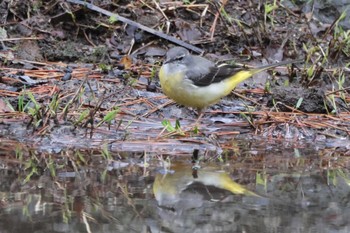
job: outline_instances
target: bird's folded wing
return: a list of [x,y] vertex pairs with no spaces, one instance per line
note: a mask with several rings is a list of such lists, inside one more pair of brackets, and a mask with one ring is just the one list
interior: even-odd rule
[[188,70],[186,76],[192,81],[194,85],[202,87],[207,86],[208,86],[213,83],[217,83],[222,81],[233,76],[233,75],[242,70],[242,67],[231,65],[223,64],[225,65],[217,66],[203,67],[202,72],[199,72],[195,70]]

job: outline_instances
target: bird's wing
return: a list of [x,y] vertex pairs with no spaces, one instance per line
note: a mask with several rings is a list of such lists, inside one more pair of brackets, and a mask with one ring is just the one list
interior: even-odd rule
[[218,66],[214,64],[205,64],[205,66],[201,66],[200,70],[194,68],[187,71],[186,74],[187,77],[192,80],[193,84],[197,86],[207,86],[213,83],[217,83],[221,81],[231,77],[238,72],[242,70],[242,67],[240,67],[232,65],[225,64],[220,66]]

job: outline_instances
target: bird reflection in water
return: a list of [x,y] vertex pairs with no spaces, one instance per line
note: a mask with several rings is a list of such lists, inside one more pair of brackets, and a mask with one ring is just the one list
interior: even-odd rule
[[234,194],[247,195],[259,197],[260,196],[248,190],[243,186],[233,181],[229,174],[222,170],[221,170],[219,166],[213,163],[207,164],[202,168],[195,169],[189,164],[182,162],[177,162],[172,164],[169,170],[164,169],[157,174],[153,186],[153,191],[156,199],[159,206],[170,208],[175,210],[180,209],[182,210],[187,209],[201,207],[206,199],[214,200],[218,193],[223,194],[225,189],[226,190]]

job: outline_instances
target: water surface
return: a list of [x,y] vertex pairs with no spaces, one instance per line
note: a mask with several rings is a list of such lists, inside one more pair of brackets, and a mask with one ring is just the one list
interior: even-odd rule
[[192,153],[181,152],[177,154],[172,151],[161,153],[142,151],[120,151],[116,149],[72,150],[62,150],[59,154],[35,150],[23,145],[5,140],[0,140],[1,158],[0,164],[1,194],[0,208],[1,214],[0,227],[3,232],[264,232],[350,232],[350,219],[350,177],[348,168],[349,160],[346,151],[332,147],[332,143],[319,145],[315,143],[278,141],[269,142],[265,140],[233,141],[220,154],[212,151],[199,150],[198,157],[194,158]]

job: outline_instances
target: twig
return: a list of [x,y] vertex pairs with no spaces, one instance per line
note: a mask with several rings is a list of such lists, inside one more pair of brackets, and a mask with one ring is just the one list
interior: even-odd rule
[[138,48],[132,52],[132,54],[136,54],[137,53],[141,50],[153,44],[154,42],[155,41],[150,41],[150,42],[146,44],[141,47]]
[[227,0],[224,0],[222,3],[222,4],[215,15],[214,21],[210,29],[210,34],[211,32],[210,39],[212,41],[213,41],[216,27],[217,21],[220,15],[220,13],[224,8],[227,2]]
[[347,92],[345,91],[350,90],[350,87],[346,87],[348,88],[345,88],[333,91],[326,94],[326,96],[340,92]]
[[247,100],[255,104],[256,105],[261,105],[259,103],[249,98],[245,97],[245,96],[240,94],[236,92],[232,92],[232,93],[240,98],[245,99],[243,100]]
[[156,107],[150,110],[141,116],[144,117],[145,117],[157,111],[170,104],[174,103],[174,101],[170,100],[168,101],[163,104],[159,105]]
[[108,11],[89,3],[79,0],[67,0],[67,2],[68,2],[81,5],[86,7],[91,10],[96,11],[102,14],[106,15],[110,17],[114,17],[119,21],[123,22],[138,28],[155,35],[170,41],[181,46],[198,53],[203,53],[203,50],[197,47],[180,40],[174,37],[165,34],[161,32],[145,26],[129,19],[125,18],[121,16]]
[[26,40],[40,40],[45,38],[41,37],[23,37],[21,38],[10,38],[0,39],[0,42],[11,41]]
[[86,40],[94,47],[96,47],[96,46],[90,39],[86,33],[84,29],[83,31],[83,35],[84,34]]
[[158,1],[153,0],[153,2],[156,6],[157,8],[161,13],[166,20],[167,30],[166,28],[166,32],[168,35],[170,28],[170,21],[169,19],[161,8],[157,2]]

